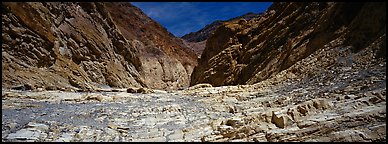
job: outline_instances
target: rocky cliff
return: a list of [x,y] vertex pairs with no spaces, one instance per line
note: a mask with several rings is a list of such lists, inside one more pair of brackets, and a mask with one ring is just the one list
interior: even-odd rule
[[[191,77],[191,85],[202,83],[209,83],[215,86],[245,84],[253,84],[274,76],[280,72],[289,68],[297,62],[307,57],[313,53],[324,48],[337,48],[342,47],[345,52],[349,50],[352,54],[357,53],[365,48],[372,47],[374,55],[371,59],[383,58],[385,62],[386,47],[385,42],[386,18],[386,8],[384,3],[274,3],[262,16],[248,21],[244,20],[237,20],[225,23],[216,29],[216,31],[207,40],[206,47]],[[333,62],[338,62],[344,59],[350,61],[348,65],[354,64],[353,59],[331,56],[333,57],[325,57]],[[291,73],[301,77],[310,77],[315,74],[305,76],[307,72],[300,69],[293,69]],[[332,65],[325,65],[321,68],[328,68]],[[321,62],[324,58],[318,58]]]
[[196,55],[185,46],[181,40],[175,37],[159,24],[148,17],[139,9],[129,3],[25,3],[3,2],[2,7],[2,88],[9,88],[21,85],[28,89],[42,88],[51,90],[56,89],[87,89],[92,90],[109,86],[121,88],[128,87],[146,87],[160,89],[173,89],[188,86],[191,72],[196,63]]
[[250,12],[240,16],[226,20],[217,20],[207,25],[203,28],[196,32],[192,32],[181,37],[181,38],[185,40],[185,44],[186,44],[196,53],[199,58],[205,48],[206,44],[206,40],[212,35],[215,30],[225,22],[233,21],[237,19],[241,19],[242,18],[246,20],[251,20],[251,19],[259,17],[262,13],[258,13],[258,14]]
[[248,20],[259,17],[262,13],[257,14],[255,13],[250,12],[240,16],[226,20],[217,20],[207,25],[203,28],[196,32],[192,32],[181,37],[185,40],[189,42],[200,42],[205,40],[221,25],[225,22],[232,21],[243,18],[243,19]]
[[[245,42],[255,42],[260,49],[249,49],[264,55],[251,58],[265,64],[265,58],[278,60],[279,55],[291,54],[281,60],[299,59],[289,67],[258,83],[245,85],[213,87],[209,84],[197,84],[186,89],[169,91],[141,88],[115,89],[110,92],[89,92],[85,93],[56,91],[18,91],[2,88],[2,142],[80,142],[84,141],[165,142],[308,142],[386,142],[386,68],[385,3],[275,3],[263,18],[251,22],[262,24],[245,30],[258,29],[250,36],[263,41],[256,41],[250,38],[240,38],[240,33],[233,35],[246,21],[233,22],[221,26],[209,41],[208,46],[216,46],[216,39],[243,42],[239,50],[250,55]],[[204,55],[214,54],[210,61],[219,61],[223,63],[212,63],[215,69],[210,69],[204,72],[210,75],[233,70],[234,60],[236,55],[235,46],[224,44],[226,48],[215,52],[208,48]],[[285,36],[290,39],[287,46],[271,48],[261,47],[262,45],[271,46],[281,43],[277,40]],[[277,27],[279,19],[286,20],[283,16],[292,18],[282,22],[296,21],[303,25],[299,26],[287,25]],[[267,68],[260,72],[264,73],[268,69],[275,69],[290,61],[261,65]],[[301,21],[298,17],[303,15],[318,16],[319,20],[309,21]],[[290,26],[297,30],[295,34],[286,32]],[[228,69],[219,69],[223,65],[232,66]],[[272,29],[281,30],[285,28],[282,35]],[[306,53],[307,48],[313,48],[311,54]],[[268,29],[257,28],[267,26],[274,26]],[[308,25],[300,22],[315,22]],[[251,63],[250,67],[254,70],[256,66]],[[44,33],[46,29],[42,29],[39,33]],[[221,35],[221,31],[226,31],[225,35]],[[302,53],[308,57],[301,58]],[[13,70],[10,74],[20,72]],[[312,29],[307,33],[304,29]],[[317,17],[302,17],[313,19]],[[290,52],[283,53],[282,49]],[[326,43],[327,38],[332,41]],[[242,59],[246,55],[239,55]],[[260,38],[268,36],[265,40]],[[338,30],[338,26],[344,27]],[[324,43],[323,47],[317,47]],[[230,56],[226,60],[224,56]]]

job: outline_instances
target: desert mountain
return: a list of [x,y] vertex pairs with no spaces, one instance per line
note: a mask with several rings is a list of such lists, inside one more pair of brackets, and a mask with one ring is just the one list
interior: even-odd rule
[[42,88],[49,89],[90,89],[103,88],[108,86],[120,88],[131,87],[145,87],[159,89],[174,89],[188,86],[191,72],[196,63],[196,55],[185,46],[181,40],[175,37],[159,24],[147,16],[139,9],[129,3],[55,3],[25,2],[21,3],[13,2],[2,2],[2,11],[2,88],[8,88],[18,85],[23,85],[28,89]]
[[221,25],[225,22],[234,21],[234,20],[244,18],[242,19],[248,20],[259,17],[262,13],[257,14],[255,13],[250,12],[240,16],[226,20],[217,20],[207,25],[203,28],[196,32],[192,32],[181,37],[181,38],[185,40],[184,42],[196,53],[198,57],[200,57],[206,45],[206,41],[215,30]]
[[[385,17],[386,9],[385,4],[377,3],[275,3],[261,16],[248,21],[242,19],[225,23],[218,27],[213,34],[207,39],[206,46],[200,59],[191,76],[191,85],[202,83],[209,83],[215,86],[245,84],[253,84],[274,76],[280,72],[289,68],[299,61],[307,57],[313,53],[324,48],[341,48],[352,53],[356,53],[371,46],[376,57],[385,58],[386,50],[385,39],[386,21]],[[306,72],[296,68],[290,71],[297,75],[306,74]],[[338,58],[334,56],[331,56],[326,59],[318,58],[318,62],[328,60],[334,61]],[[331,65],[326,65],[321,68],[329,68]]]
[[[274,3],[266,13],[259,17],[250,20],[238,19],[221,24],[208,39],[198,66],[194,68],[191,81],[192,86],[179,90],[158,90],[139,87],[178,87],[187,85],[191,69],[195,64],[195,55],[189,51],[179,39],[173,37],[163,28],[130,4],[118,3],[3,3],[3,37],[2,62],[3,66],[2,113],[2,142],[82,142],[86,141],[163,142],[386,142],[386,3],[314,3]],[[69,88],[90,88],[107,85],[114,87],[122,87],[133,86],[138,88],[119,89],[115,88],[108,91],[75,92],[67,91],[27,91],[7,89],[14,84],[25,84],[17,87],[27,89],[44,86],[48,89]]]

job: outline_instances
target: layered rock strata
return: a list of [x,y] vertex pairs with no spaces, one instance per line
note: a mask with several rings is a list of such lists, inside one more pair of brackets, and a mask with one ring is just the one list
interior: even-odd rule
[[251,19],[259,17],[262,13],[254,13],[250,12],[245,14],[244,15],[229,19],[230,20],[217,20],[207,25],[203,28],[196,32],[192,32],[181,37],[184,41],[184,43],[190,47],[197,55],[200,58],[204,49],[205,49],[207,39],[213,34],[216,29],[224,23],[227,22],[233,21],[239,19],[251,20]]
[[[213,35],[207,39],[206,47],[202,54],[197,67],[196,66],[191,77],[191,85],[202,83],[209,83],[215,86],[245,84],[253,84],[274,76],[278,73],[289,68],[297,62],[307,57],[313,53],[326,47],[333,48],[340,46],[344,47],[351,46],[351,53],[356,53],[372,44],[385,36],[386,24],[386,8],[384,3],[324,3],[275,3],[260,17],[247,21],[242,19],[226,23],[216,29]],[[376,51],[377,57],[385,57],[385,41],[379,41],[379,46]],[[328,59],[334,59],[329,56]]]
[[2,2],[2,9],[2,84],[2,88],[9,88],[20,85],[27,85],[33,89],[41,88],[49,90],[61,89],[70,90],[74,89],[93,90],[99,88],[114,87],[118,88],[131,87],[145,87],[161,89],[175,89],[188,86],[191,72],[196,63],[196,55],[186,47],[182,41],[170,34],[167,30],[147,16],[139,9],[129,3],[51,3],[25,2],[21,3],[11,2]]
[[[29,92],[2,90],[2,141],[24,142],[29,141],[62,141],[66,142],[79,141],[141,141],[180,142],[184,141],[211,142],[287,142],[291,141],[348,142],[386,142],[386,65],[385,61],[374,59],[375,53],[373,47],[369,47],[356,54],[351,54],[351,47],[338,47],[336,48],[325,48],[317,51],[305,59],[296,63],[289,69],[281,72],[274,77],[252,85],[226,86],[214,87],[209,84],[199,84],[180,91],[166,91],[154,90],[150,93],[144,94],[121,92],[85,93],[63,92],[59,91]],[[292,69],[299,69],[306,76],[297,78]],[[340,59],[347,59],[353,57],[353,62],[348,65]],[[328,59],[321,61],[316,60],[325,57],[336,57],[339,61]],[[330,69],[323,68],[326,65],[332,65]],[[380,41],[386,40],[382,37]]]

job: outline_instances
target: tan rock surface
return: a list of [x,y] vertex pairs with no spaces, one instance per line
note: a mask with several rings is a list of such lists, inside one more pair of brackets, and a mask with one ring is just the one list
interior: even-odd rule
[[[156,90],[152,93],[147,94],[122,92],[82,93],[55,91],[27,92],[3,90],[2,101],[2,127],[3,141],[148,141],[168,141],[172,142],[187,141],[228,141],[232,142],[243,141],[253,142],[308,141],[315,141],[382,142],[386,141],[386,87],[385,62],[373,60],[369,61],[363,61],[355,60],[350,70],[334,61],[327,63],[334,66],[329,69],[319,67],[328,61],[305,64],[317,58],[332,54],[344,55],[345,51],[336,51],[339,49],[323,49],[290,67],[301,69],[303,73],[312,73],[309,78],[289,76],[293,70],[286,70],[274,77],[253,85],[248,85],[213,87],[205,84],[179,91],[165,92]],[[353,56],[358,59],[363,60],[374,54],[372,50],[368,48]]]
[[[348,31],[345,35],[341,35],[325,44],[283,70],[262,81],[253,84],[229,86],[219,86],[205,82],[180,90],[174,90],[164,91],[150,88],[130,87],[126,89],[101,89],[97,92],[69,92],[56,89],[49,91],[27,91],[2,89],[2,141],[6,142],[75,141],[122,141],[126,142],[137,141],[157,141],[180,142],[184,141],[239,142],[243,141],[252,142],[288,142],[297,141],[308,142],[312,141],[335,142],[386,142],[386,58],[382,55],[386,37],[384,33],[365,44],[356,42],[361,47],[349,46],[351,39],[364,40],[364,35],[357,36],[352,34],[358,31]],[[367,2],[358,13],[355,19],[377,12],[384,8]],[[241,48],[239,44],[231,44],[226,51],[208,53],[216,56],[212,60],[224,61],[223,56],[236,54],[232,52]],[[272,7],[284,10],[285,14],[292,10],[302,3],[278,3]],[[311,5],[316,8],[329,9],[331,14],[335,12],[335,7],[350,8],[347,6],[330,3],[324,6]],[[234,33],[242,28],[236,23],[232,23],[218,30]],[[353,25],[352,28],[368,26],[370,21]],[[81,85],[74,75],[72,83]],[[228,64],[237,66],[232,58]],[[87,66],[91,69],[98,69],[98,64],[94,66]],[[233,82],[233,77],[228,77],[226,81]],[[267,15],[275,14],[275,11],[268,11]],[[121,77],[115,74],[111,79],[116,79]],[[367,18],[373,21],[378,16]],[[28,84],[17,86],[27,88]],[[312,15],[321,11],[311,11]],[[370,31],[380,31],[379,27]],[[111,61],[109,65],[115,65],[115,61]],[[77,75],[86,75],[87,71]],[[13,58],[8,54],[5,58]],[[222,69],[216,65],[214,69]],[[43,34],[47,34],[46,30],[41,32]],[[227,39],[218,37],[221,41]],[[84,65],[93,65],[88,62]]]
[[48,90],[64,89],[69,90],[73,89],[92,90],[100,89],[109,86],[114,88],[139,87],[145,87],[161,89],[176,89],[188,86],[191,72],[196,63],[196,55],[184,45],[181,40],[169,34],[167,30],[141,12],[141,10],[128,3],[42,3],[34,2],[28,3],[6,2],[1,6],[4,11],[2,25],[3,32],[2,71],[2,86],[7,89],[20,84],[29,84],[35,89],[40,88]]
[[[353,54],[369,46],[381,37],[385,37],[385,13],[386,7],[381,3],[294,3],[275,3],[261,16],[248,21],[238,20],[227,22],[217,28],[214,33],[207,40],[206,46],[200,59],[192,74],[190,86],[201,83],[208,83],[214,86],[245,84],[253,84],[274,76],[278,73],[289,68],[297,62],[307,57],[316,51],[327,47],[332,48],[339,46],[351,46],[350,50]],[[378,57],[385,57],[385,42],[380,42],[380,47],[375,51]]]

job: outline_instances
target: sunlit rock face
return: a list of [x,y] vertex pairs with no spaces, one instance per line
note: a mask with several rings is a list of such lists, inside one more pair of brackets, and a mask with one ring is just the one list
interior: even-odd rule
[[[325,48],[347,47],[350,46],[349,50],[354,53],[373,45],[378,42],[375,52],[378,57],[385,57],[385,41],[379,41],[382,37],[385,38],[385,30],[386,26],[385,21],[385,5],[381,3],[274,3],[266,12],[258,18],[254,18],[248,21],[242,19],[225,23],[217,28],[214,33],[207,39],[206,46],[200,59],[191,76],[191,85],[202,83],[209,83],[215,86],[245,84],[253,84],[274,76],[278,73],[289,68],[297,62],[307,57],[318,50]],[[328,59],[335,60],[335,57],[328,57]],[[298,73],[299,69],[293,72]]]
[[[222,84],[215,81],[206,81],[178,90],[161,90],[136,86],[121,88],[102,87],[93,92],[72,92],[56,90],[56,87],[47,87],[50,91],[39,88],[34,91],[24,91],[34,86],[27,83],[15,86],[11,89],[2,88],[2,142],[39,142],[43,141],[56,142],[88,142],[103,141],[134,142],[140,141],[153,142],[293,142],[386,142],[386,109],[385,4],[373,3],[275,3],[267,13],[259,26],[272,25],[274,29],[278,23],[274,20],[289,16],[295,18],[289,21],[301,22],[292,14],[308,9],[316,9],[298,15],[316,14],[319,19],[309,27],[296,27],[300,29],[307,29],[321,27],[310,31],[319,33],[308,36],[291,37],[290,46],[296,49],[284,48],[274,51],[268,48],[275,56],[267,59],[275,59],[285,49],[291,53],[285,59],[299,59],[283,70],[257,82],[249,79],[248,84],[238,84],[234,86],[217,86]],[[215,68],[204,71],[214,77],[220,71],[230,73],[231,68],[226,69],[225,66],[236,67],[240,64],[235,62],[234,56],[239,54],[235,50],[248,51],[243,48],[248,44],[233,43],[218,51],[205,50],[205,55],[210,55],[213,61],[222,61],[226,63],[212,63]],[[242,20],[226,24],[216,30],[215,37],[209,39],[208,46],[214,46],[228,40],[235,43],[234,33],[253,21]],[[96,76],[89,79],[102,82],[119,75],[111,72],[112,77],[102,77],[97,73],[106,73],[107,69],[121,69],[117,61],[101,64],[97,61],[83,61],[79,64],[86,70],[79,77],[95,72]],[[269,36],[262,45],[275,45],[277,40],[271,38],[282,38],[269,31],[257,31],[257,39],[266,36],[259,33],[264,32]],[[19,61],[10,61],[15,58],[3,51],[3,66],[9,63],[17,65],[24,69],[32,67]],[[45,70],[44,65],[53,65],[52,73],[57,72],[58,64],[65,65],[64,58],[51,64],[49,60],[38,63],[43,66],[35,69]],[[324,44],[302,58],[293,54],[306,49],[310,45],[319,46]],[[148,57],[139,57],[140,63],[132,62],[139,66],[145,63],[157,64]],[[54,55],[69,55],[66,49],[58,48]],[[228,79],[215,78],[219,82],[233,82],[233,75],[228,75]],[[130,42],[135,47],[143,47],[144,43],[138,41]],[[273,62],[271,67],[264,65],[266,69],[277,69],[278,63]],[[78,79],[68,79],[73,85],[80,84]],[[8,73],[20,73],[8,65]],[[347,11],[351,11],[353,17],[345,17]],[[306,31],[296,31],[295,35],[305,33],[309,35]],[[336,24],[349,26],[337,29]],[[258,55],[257,60],[264,59],[264,56]],[[214,43],[212,39],[219,39],[219,43]],[[43,28],[39,33],[48,33]],[[228,35],[217,35],[220,31]],[[281,14],[280,10],[291,13]],[[37,31],[35,37],[41,36]],[[273,17],[278,12],[279,17]],[[331,39],[332,35],[339,36]],[[21,55],[26,58],[30,55]],[[316,17],[303,17],[314,19]],[[245,54],[238,57],[244,58]],[[47,79],[52,77],[48,74]]]
[[175,89],[188,86],[191,72],[196,63],[196,55],[185,46],[181,40],[175,37],[159,24],[148,17],[139,9],[129,3],[12,3],[4,2],[2,6],[2,66],[2,86],[8,88],[18,85],[29,85],[33,89],[39,88],[48,89],[78,89],[91,90],[106,86],[122,88],[131,86],[136,87],[145,87],[163,89]]
[[250,12],[243,15],[227,20],[217,20],[207,25],[203,28],[196,32],[192,32],[185,35],[181,37],[184,41],[184,43],[194,51],[198,57],[199,58],[200,58],[205,48],[207,39],[213,34],[216,29],[224,23],[227,22],[233,21],[237,19],[241,19],[250,20],[254,18],[261,17],[259,16],[263,13],[254,13]]

